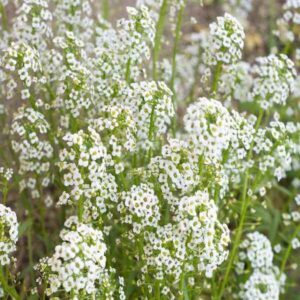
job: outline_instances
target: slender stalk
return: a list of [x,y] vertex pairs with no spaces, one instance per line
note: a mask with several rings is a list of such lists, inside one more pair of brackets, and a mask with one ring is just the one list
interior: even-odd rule
[[175,100],[175,80],[177,67],[176,58],[179,44],[181,36],[181,32],[183,16],[187,0],[184,0],[184,2],[179,11],[177,17],[176,27],[175,32],[175,36],[173,48],[172,59],[172,73],[170,86],[173,93],[173,104]]
[[163,31],[164,29],[165,21],[168,9],[168,0],[163,0],[163,2],[160,10],[159,17],[156,27],[156,32],[154,41],[153,58],[153,78],[156,82],[157,78],[157,64],[161,47]]
[[276,1],[274,0],[269,0],[269,39],[268,37],[269,50],[271,53],[272,48],[276,45],[275,38],[273,31],[275,27],[276,17]]
[[289,239],[289,243],[284,255],[281,265],[280,269],[280,273],[278,274],[282,275],[286,267],[287,262],[292,250],[292,243],[291,243],[293,239],[297,237],[297,236],[300,232],[300,223],[296,228],[290,240]]
[[218,88],[218,83],[221,75],[222,69],[222,63],[220,62],[218,62],[216,66],[213,80],[212,85],[212,93],[216,93]]
[[[240,219],[233,245],[233,247],[229,256],[229,260],[226,269],[224,277],[222,281],[220,289],[216,299],[221,300],[228,282],[230,273],[238,251],[238,249],[242,235],[245,221],[247,215],[247,211],[249,204],[249,196],[248,198],[247,193],[249,187],[249,183],[250,175],[248,169],[245,174],[242,194],[241,201],[242,203]],[[258,117],[255,128],[255,132],[257,132],[262,120],[264,112],[261,110]],[[252,141],[247,157],[247,161],[252,160],[253,153],[254,141]]]
[[[178,48],[181,36],[181,32],[183,16],[185,9],[187,1],[188,0],[184,0],[184,2],[180,8],[177,17],[176,27],[175,32],[175,36],[173,48],[172,61],[172,73],[170,85],[173,93],[172,98],[174,109],[176,111],[176,101],[175,84],[175,80],[177,68],[177,64],[176,59]],[[175,112],[174,118],[172,118],[172,126],[173,136],[175,136],[176,132],[176,120],[177,115]]]
[[27,240],[28,252],[30,268],[31,278],[32,284],[34,284],[34,277],[33,268],[34,264],[33,259],[32,239],[32,224],[30,224],[30,227],[28,229],[27,236]]
[[160,294],[160,286],[159,281],[156,281],[155,286],[155,298],[153,299],[158,300],[160,300],[161,299]]
[[103,4],[102,2],[103,8],[103,12],[102,14],[104,19],[108,20],[109,18],[109,11],[110,13],[109,4],[109,0],[103,0]]
[[131,60],[132,59],[128,59],[126,66],[126,70],[125,79],[128,84],[129,84],[131,80],[130,77]]
[[[151,114],[150,116],[150,120],[148,136],[149,141],[152,142],[154,136],[155,122],[155,112],[156,104],[154,104],[152,108]],[[149,163],[152,157],[152,150],[150,146],[148,153],[148,159]]]
[[5,8],[1,2],[0,5],[0,12],[2,20],[2,28],[6,31],[8,31],[8,22]]
[[78,202],[78,216],[79,222],[82,222],[83,221],[84,205],[84,200],[83,196],[81,196]]
[[8,183],[9,182],[5,181],[2,192],[2,197],[3,195],[2,200],[4,205],[5,205],[7,201],[8,189]]
[[19,295],[13,286],[10,286],[7,281],[6,277],[3,272],[2,268],[0,268],[0,281],[3,288],[6,293],[13,299],[17,300],[21,299]]

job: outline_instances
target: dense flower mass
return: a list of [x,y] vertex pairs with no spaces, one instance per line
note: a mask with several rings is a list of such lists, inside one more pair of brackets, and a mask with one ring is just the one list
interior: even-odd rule
[[257,64],[254,66],[252,71],[255,78],[253,85],[253,90],[251,94],[251,98],[259,102],[261,107],[266,110],[270,107],[277,105],[285,105],[287,99],[290,93],[293,92],[294,84],[296,73],[293,62],[285,55],[275,56],[276,55],[271,55],[267,57],[257,58]]
[[236,62],[241,59],[242,55],[242,50],[244,45],[244,41],[245,35],[243,28],[237,19],[232,16],[226,13],[224,17],[218,17],[215,23],[210,24],[210,36],[211,40],[209,44],[207,49],[206,58],[209,64],[214,64],[220,63],[228,65]]
[[212,1],[208,0],[101,0],[0,0],[0,288],[0,298],[17,299],[125,300],[129,299],[162,300],[214,299],[267,300],[292,299],[295,293],[293,289],[299,276],[297,255],[300,248],[300,78],[298,74],[300,63],[299,29],[300,19],[300,2],[296,0],[279,1],[239,0]]
[[18,224],[16,214],[9,208],[1,204],[0,205],[0,265],[2,266],[7,265],[10,261],[10,256],[16,249],[16,243],[18,239]]
[[46,291],[47,296],[57,293],[62,287],[66,292],[76,296],[95,293],[97,290],[97,285],[102,283],[106,262],[105,254],[106,250],[106,246],[103,242],[103,235],[101,231],[94,229],[88,225],[79,222],[77,217],[70,217],[65,223],[65,228],[61,231],[60,236],[63,241],[61,245],[56,246],[53,256],[42,259],[38,267],[42,274],[44,279],[46,279],[49,286]]

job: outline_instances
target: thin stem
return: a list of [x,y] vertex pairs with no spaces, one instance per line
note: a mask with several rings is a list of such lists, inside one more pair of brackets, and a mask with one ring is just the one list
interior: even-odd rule
[[273,33],[274,27],[275,27],[276,17],[276,1],[274,0],[269,0],[269,13],[270,11],[269,18],[269,42],[268,40],[269,48],[270,53],[273,47],[274,47],[276,43],[275,42],[275,37]]
[[2,26],[5,31],[8,31],[8,22],[5,8],[1,2],[0,5],[0,12],[2,20]]
[[280,269],[280,273],[278,274],[282,275],[286,267],[287,262],[292,250],[292,241],[295,237],[296,238],[300,231],[300,223],[296,228],[290,240],[282,261]]
[[3,272],[2,268],[0,268],[0,281],[3,288],[6,293],[12,297],[12,299],[18,300],[21,299],[19,295],[15,289],[14,287],[9,285],[5,276]]
[[33,260],[33,256],[32,241],[32,225],[31,223],[29,229],[28,227],[27,238],[28,253],[29,259],[30,269],[32,284],[34,284],[33,265],[34,266]]
[[131,60],[130,58],[129,58],[126,65],[126,70],[125,79],[128,84],[130,84],[130,79],[131,81],[130,76]]
[[9,182],[5,181],[4,186],[2,191],[3,199],[3,204],[6,205],[8,192],[8,183]]
[[212,85],[212,93],[216,93],[218,88],[218,83],[221,75],[222,69],[222,63],[220,62],[218,62],[216,66],[213,80]]
[[[175,32],[175,36],[173,48],[172,61],[172,73],[170,85],[173,93],[172,98],[174,109],[176,111],[176,97],[175,86],[175,82],[177,67],[176,57],[181,36],[181,32],[183,16],[187,0],[184,0],[184,2],[180,8],[177,17],[176,27]],[[175,112],[174,118],[172,118],[172,126],[173,136],[175,136],[176,132],[176,120],[177,115]]]
[[109,10],[110,12],[109,5],[109,0],[103,0],[103,5],[102,3],[103,7],[103,12],[102,14],[104,19],[107,20],[109,19]]
[[[239,244],[242,236],[243,230],[244,225],[247,214],[247,210],[249,205],[249,196],[248,198],[247,193],[249,186],[249,181],[250,177],[249,170],[247,169],[244,180],[242,195],[241,199],[242,205],[241,211],[240,220],[235,237],[232,250],[230,254],[229,259],[225,273],[224,278],[222,281],[218,296],[215,298],[219,300],[222,299],[223,294],[229,279],[229,276],[238,251]],[[258,117],[255,128],[255,132],[257,132],[262,120],[264,112],[265,111],[261,110]],[[251,160],[253,155],[254,140],[253,140],[250,147],[247,157],[247,161]]]
[[[151,143],[154,135],[155,123],[155,109],[156,105],[154,104],[152,108],[151,114],[150,117],[150,121],[148,137],[148,138]],[[148,160],[150,163],[152,156],[152,150],[150,146],[148,153]]]
[[153,78],[156,82],[157,78],[157,64],[161,47],[163,31],[164,29],[165,21],[168,9],[168,0],[163,0],[159,15],[159,18],[156,27],[156,32],[154,41],[153,58]]
[[82,222],[83,221],[84,205],[84,198],[85,197],[81,196],[78,202],[78,216],[79,222]]
[[181,29],[182,25],[183,15],[185,8],[187,0],[184,0],[184,2],[181,7],[178,13],[177,17],[177,21],[176,26],[174,43],[173,47],[172,62],[172,73],[170,86],[173,93],[173,104],[175,100],[175,81],[177,66],[176,58],[179,44],[181,36]]
[[162,299],[160,297],[160,286],[159,281],[156,281],[155,286],[155,298],[153,299],[158,300]]

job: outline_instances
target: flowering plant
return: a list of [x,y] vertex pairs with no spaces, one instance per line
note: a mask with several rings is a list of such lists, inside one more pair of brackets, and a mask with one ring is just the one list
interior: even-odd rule
[[[273,7],[266,39],[261,37],[261,46],[251,48],[251,31],[255,25],[251,12],[257,1],[223,1],[161,0],[136,0],[126,10],[120,0],[121,13],[107,0],[0,0],[0,122],[1,126],[0,165],[0,299],[118,299],[173,300],[212,299],[271,300],[292,299],[298,271],[297,252],[300,246],[300,116],[299,112],[300,82],[298,74],[300,55],[299,41],[300,3],[295,0],[286,0],[280,11]],[[203,24],[198,16],[212,9],[222,15],[209,14],[209,24]]]

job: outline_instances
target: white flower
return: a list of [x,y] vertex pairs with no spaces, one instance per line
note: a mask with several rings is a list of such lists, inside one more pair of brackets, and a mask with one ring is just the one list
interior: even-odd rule
[[7,265],[10,261],[10,254],[16,250],[16,245],[18,238],[18,224],[16,214],[10,208],[0,204],[0,225],[1,229],[0,242],[0,265],[2,266]]

